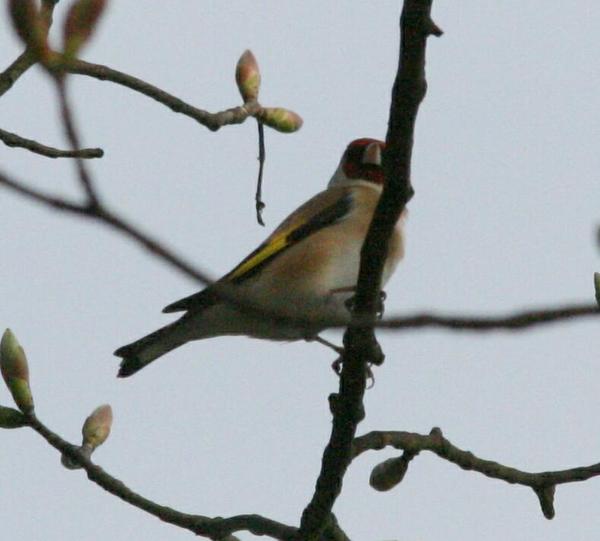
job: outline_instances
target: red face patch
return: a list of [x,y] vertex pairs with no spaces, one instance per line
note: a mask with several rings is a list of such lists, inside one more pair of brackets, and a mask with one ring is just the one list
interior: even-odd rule
[[343,162],[343,170],[345,175],[350,179],[360,179],[373,182],[377,184],[383,184],[384,180],[384,175],[383,170],[380,164],[368,163],[364,163],[364,155],[368,145],[375,144],[379,145],[382,151],[385,147],[385,142],[369,138],[362,138],[353,141],[349,144],[345,152]]

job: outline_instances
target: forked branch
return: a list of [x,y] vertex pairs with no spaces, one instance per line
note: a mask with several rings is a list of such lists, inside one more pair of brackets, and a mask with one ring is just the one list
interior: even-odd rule
[[[565,470],[530,473],[492,461],[479,458],[471,452],[458,448],[443,436],[440,428],[433,428],[429,435],[400,431],[373,431],[356,438],[353,443],[353,459],[369,450],[381,450],[388,446],[407,452],[413,457],[424,451],[429,451],[465,470],[475,471],[488,477],[504,481],[511,484],[517,484],[530,487],[538,498],[545,517],[551,519],[555,514],[553,502],[556,485],[584,481],[600,475],[600,463]],[[396,461],[401,461],[402,457],[384,462],[376,467],[378,471],[378,482],[386,491],[397,485],[402,480],[403,475],[386,483],[386,475],[391,476],[397,475],[396,468]],[[409,467],[407,462],[404,467]]]

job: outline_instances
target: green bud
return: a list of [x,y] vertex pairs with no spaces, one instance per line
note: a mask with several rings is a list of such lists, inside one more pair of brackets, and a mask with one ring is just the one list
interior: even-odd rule
[[95,409],[85,421],[82,428],[83,441],[82,448],[89,448],[90,453],[105,442],[110,433],[113,418],[111,406],[106,404]]
[[369,483],[371,487],[378,491],[387,491],[393,488],[402,481],[406,473],[408,466],[408,462],[402,457],[398,457],[396,458],[391,458],[381,463],[374,467],[370,476]]
[[31,413],[34,408],[33,400],[29,384],[29,375],[27,359],[23,349],[10,329],[6,329],[0,342],[0,370],[17,406],[25,413]]
[[64,54],[67,60],[75,58],[84,44],[88,41],[92,33],[95,29],[98,21],[106,5],[106,0],[76,0],[71,6],[68,11],[63,30]]
[[250,50],[246,50],[241,56],[237,63],[235,76],[237,85],[244,102],[255,101],[258,99],[261,79],[259,68],[256,60],[253,54]]
[[24,416],[18,411],[14,409],[6,407],[0,406],[0,428],[10,429],[24,426],[27,424]]
[[284,108],[262,108],[255,117],[268,126],[278,131],[286,133],[294,132],[300,129],[303,123],[302,118],[296,113]]

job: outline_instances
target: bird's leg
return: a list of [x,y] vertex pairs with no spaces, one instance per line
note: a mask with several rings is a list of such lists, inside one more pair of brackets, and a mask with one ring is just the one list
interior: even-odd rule
[[344,348],[336,345],[318,335],[304,337],[307,342],[317,342],[322,344],[336,352],[339,356],[332,364],[331,366],[335,373],[339,376],[341,372],[342,358],[344,352]]
[[335,351],[338,355],[342,355],[345,349],[341,346],[338,346],[327,340],[318,335],[313,335],[315,336],[310,336],[305,338],[306,341],[310,342],[314,341],[319,343]]

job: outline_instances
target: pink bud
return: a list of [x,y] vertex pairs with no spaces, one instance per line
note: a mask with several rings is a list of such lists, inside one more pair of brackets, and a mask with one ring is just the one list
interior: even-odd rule
[[71,6],[68,11],[63,30],[64,53],[68,60],[75,57],[81,48],[88,40],[95,29],[98,21],[106,5],[106,0],[76,0]]
[[29,49],[41,58],[43,57],[48,49],[46,37],[47,35],[47,29],[45,23],[35,0],[9,0],[8,6],[14,29]]
[[257,101],[258,97],[261,79],[259,68],[256,60],[253,54],[250,50],[246,50],[239,59],[236,68],[236,82],[239,90],[244,102]]

